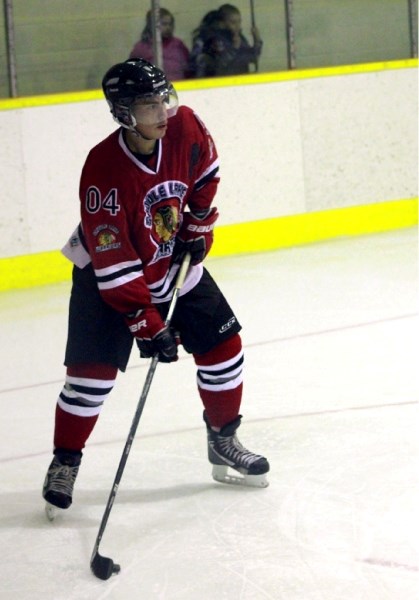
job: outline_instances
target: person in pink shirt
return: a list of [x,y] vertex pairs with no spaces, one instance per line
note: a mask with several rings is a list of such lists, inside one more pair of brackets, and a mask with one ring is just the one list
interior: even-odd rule
[[[164,8],[160,8],[160,23],[162,42],[163,67],[167,76],[170,81],[177,81],[190,77],[189,64],[190,52],[182,40],[174,36],[175,21],[174,17],[170,11]],[[139,41],[135,44],[130,53],[129,58],[142,58],[154,64],[155,60],[153,54],[152,14],[150,9],[146,16],[146,24],[143,30]]]

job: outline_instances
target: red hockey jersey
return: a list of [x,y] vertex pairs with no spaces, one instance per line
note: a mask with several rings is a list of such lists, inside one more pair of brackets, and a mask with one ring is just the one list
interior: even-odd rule
[[[122,129],[117,130],[91,150],[84,165],[80,181],[81,226],[63,250],[64,254],[79,266],[92,262],[99,290],[104,300],[119,312],[126,314],[133,313],[151,303],[168,301],[179,265],[172,265],[172,256],[176,237],[185,209],[195,212],[209,208],[217,189],[219,161],[213,139],[201,121],[189,107],[181,106],[176,115],[169,119],[166,135],[158,141],[154,167],[147,166],[134,155],[125,143]],[[198,282],[202,272],[202,265],[191,268],[182,291],[186,293]]]

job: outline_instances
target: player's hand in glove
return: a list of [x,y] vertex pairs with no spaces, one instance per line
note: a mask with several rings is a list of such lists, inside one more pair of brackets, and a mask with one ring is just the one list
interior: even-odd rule
[[177,346],[175,338],[170,329],[166,327],[157,309],[152,306],[138,311],[135,315],[130,315],[126,317],[126,321],[130,330],[134,337],[140,350],[140,356],[144,358],[149,358],[158,352],[159,361],[169,363],[177,360]]
[[168,363],[173,362],[178,360],[177,345],[175,338],[172,332],[169,328],[166,327],[158,333],[155,337],[150,340],[145,340],[137,339],[137,344],[140,351],[140,356],[143,358],[151,358],[157,353],[160,362]]
[[216,207],[213,208],[203,216],[189,212],[183,213],[183,221],[176,238],[176,244],[175,248],[176,262],[180,262],[187,251],[191,254],[191,264],[195,265],[203,261],[210,250],[213,243],[214,231],[215,223],[219,215]]

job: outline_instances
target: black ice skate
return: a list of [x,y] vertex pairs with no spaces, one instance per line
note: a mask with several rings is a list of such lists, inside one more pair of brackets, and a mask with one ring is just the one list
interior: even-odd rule
[[[243,446],[237,438],[236,431],[240,425],[241,417],[240,415],[233,421],[224,426],[219,432],[214,431],[210,426],[204,411],[204,420],[207,426],[208,446],[208,457],[210,462],[213,466],[212,475],[215,480],[220,482],[257,487],[267,487],[269,484],[267,480],[266,475],[270,468],[267,459],[262,456],[254,454],[245,448]],[[228,467],[233,469],[242,475],[242,476],[228,474]]]
[[72,496],[74,484],[79,468],[82,456],[81,452],[70,451],[57,449],[54,453],[54,457],[49,467],[45,480],[43,488],[43,498],[47,501],[46,512],[47,516],[51,521],[55,516],[55,507],[62,509],[66,509],[72,504]]

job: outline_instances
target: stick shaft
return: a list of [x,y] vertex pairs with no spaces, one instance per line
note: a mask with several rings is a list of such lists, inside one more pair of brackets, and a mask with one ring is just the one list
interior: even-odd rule
[[[96,555],[111,511],[132,445],[149,391],[158,363],[158,354],[156,353],[153,357],[147,374],[143,388],[132,422],[111,490],[109,496],[104,512],[97,536],[92,555],[92,562]],[[175,287],[169,307],[165,324],[169,326],[175,309],[180,290],[184,283],[190,262],[190,254],[188,253],[183,260],[177,276]]]

